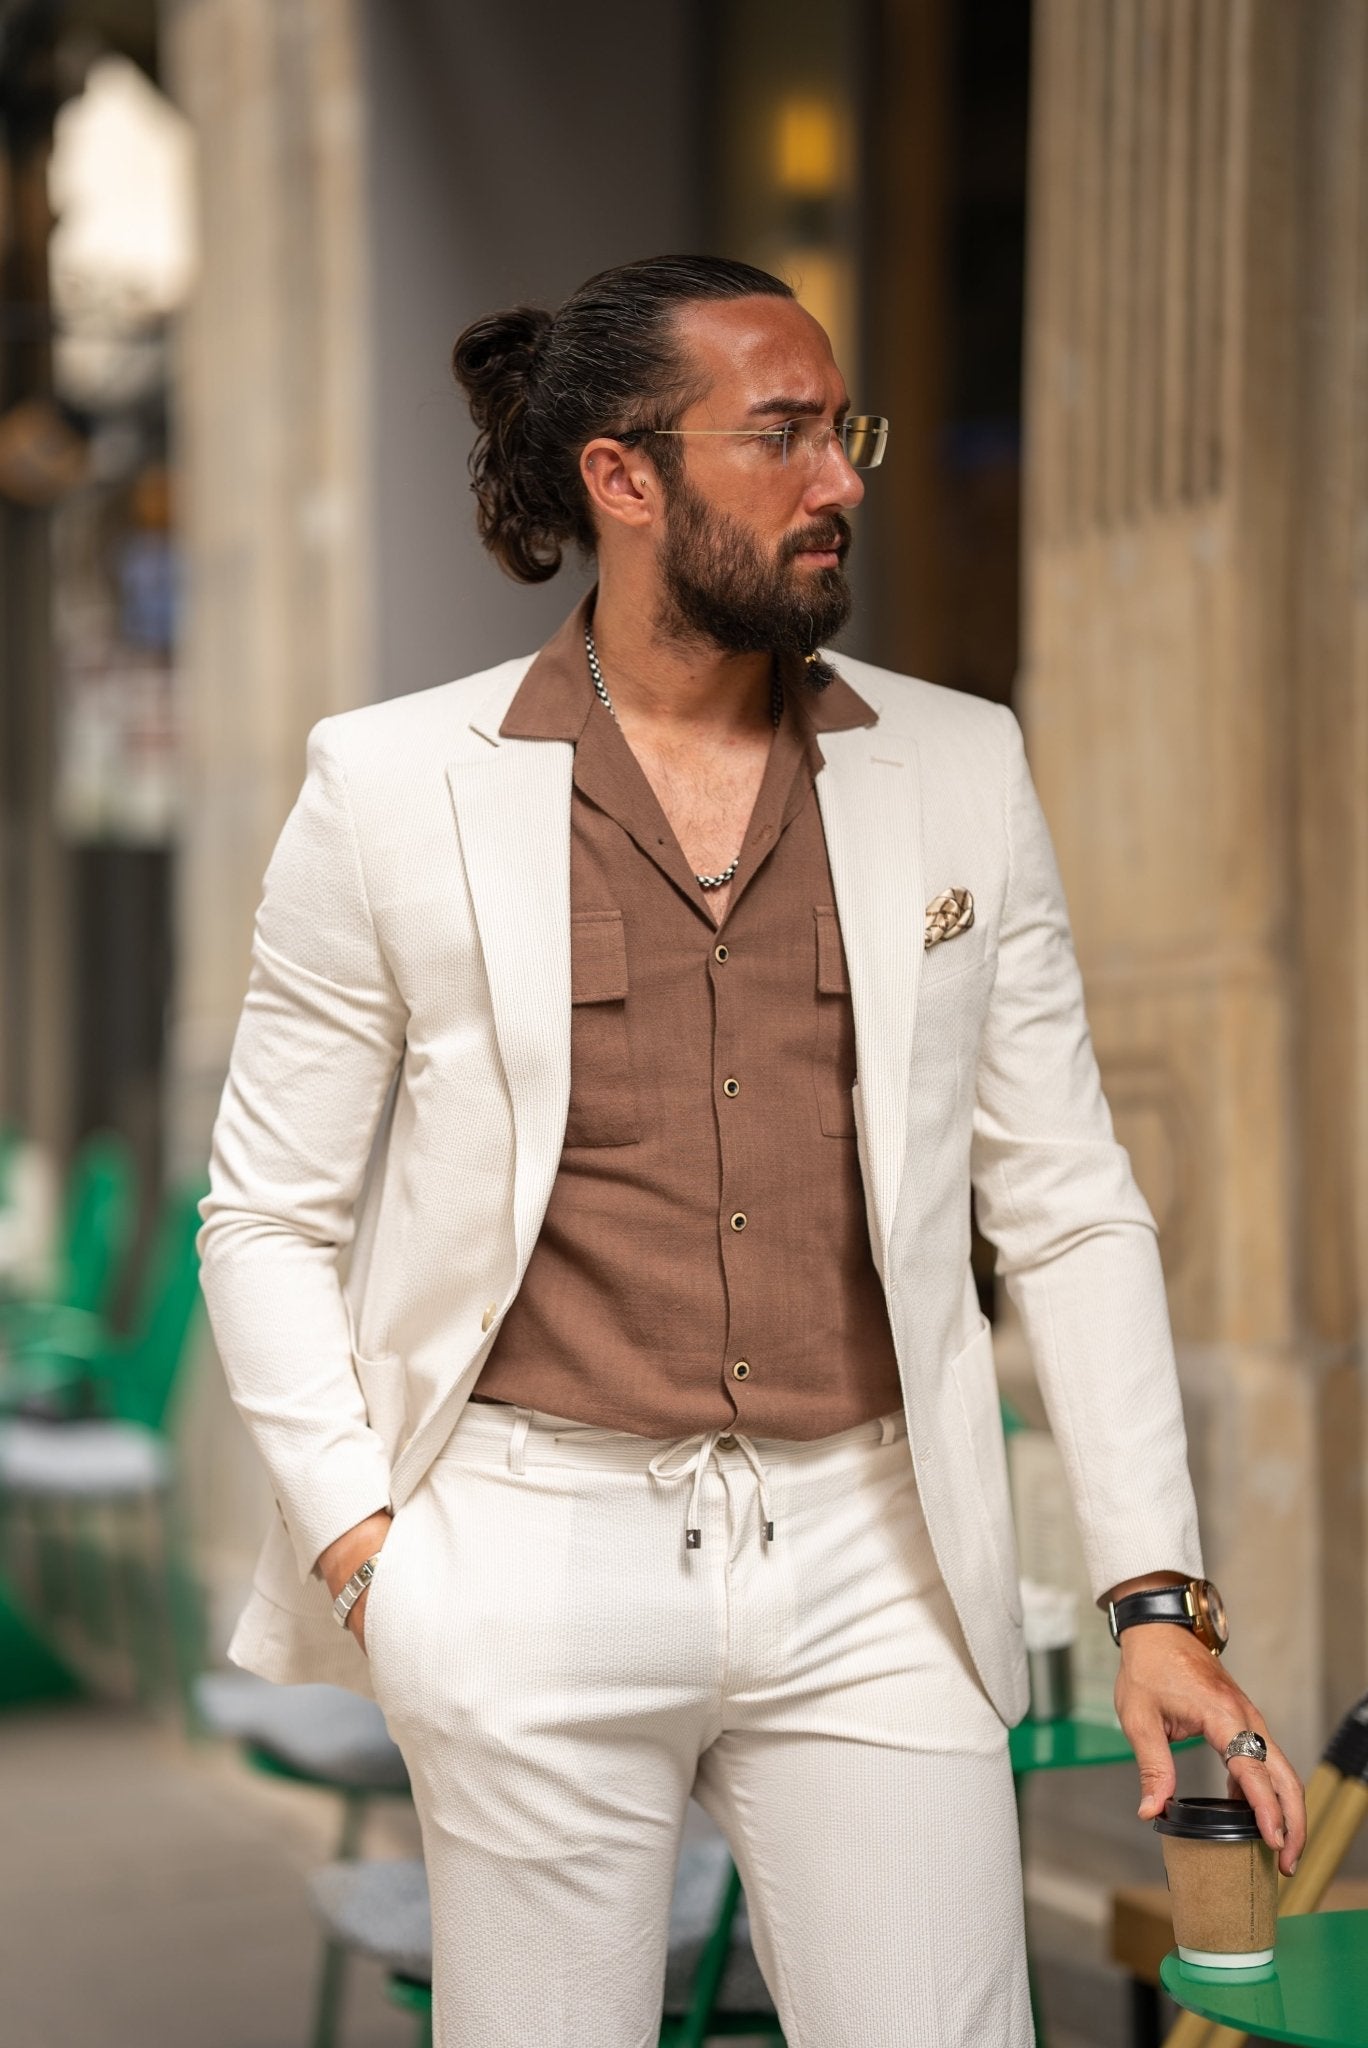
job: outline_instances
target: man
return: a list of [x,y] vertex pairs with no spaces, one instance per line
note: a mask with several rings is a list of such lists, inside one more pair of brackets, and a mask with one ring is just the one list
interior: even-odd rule
[[483,538],[513,575],[540,581],[574,544],[595,555],[598,587],[536,658],[324,722],[266,882],[248,995],[217,1130],[203,1242],[205,1287],[232,1391],[270,1469],[280,1509],[232,1654],[268,1677],[374,1686],[411,1768],[433,1898],[441,2048],[637,2048],[656,2037],[671,1874],[691,1791],[726,1831],[745,1882],[756,1948],[793,2048],[1030,2042],[1008,1726],[1025,1708],[1021,1615],[990,1339],[969,1274],[969,1191],[1026,1323],[1100,1604],[1119,1603],[1118,1707],[1139,1759],[1146,1818],[1174,1787],[1167,1738],[1200,1730],[1221,1751],[1288,1871],[1305,1833],[1298,1781],[1216,1656],[1224,1626],[1203,1574],[1154,1228],[1102,1102],[1058,880],[1012,717],[1002,709],[820,652],[848,617],[848,526],[887,423],[853,417],[825,335],[777,279],[731,262],[669,257],[603,273],[552,316],[520,308],[467,329],[454,360],[481,434],[472,466]]

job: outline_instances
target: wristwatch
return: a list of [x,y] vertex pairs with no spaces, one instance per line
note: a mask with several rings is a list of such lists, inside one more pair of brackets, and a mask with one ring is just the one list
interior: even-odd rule
[[345,1583],[332,1603],[333,1613],[339,1625],[345,1628],[352,1609],[373,1580],[379,1559],[379,1552],[364,1561]]
[[1108,1621],[1113,1640],[1119,1644],[1122,1631],[1135,1624],[1165,1622],[1186,1627],[1216,1656],[1220,1656],[1227,1644],[1229,1631],[1224,1604],[1215,1583],[1205,1579],[1190,1579],[1184,1583],[1132,1593],[1108,1604]]

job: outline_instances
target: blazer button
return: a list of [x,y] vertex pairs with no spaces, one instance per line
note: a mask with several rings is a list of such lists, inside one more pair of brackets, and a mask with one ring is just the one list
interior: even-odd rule
[[481,1326],[484,1333],[488,1332],[496,1318],[498,1304],[492,1301],[484,1310]]

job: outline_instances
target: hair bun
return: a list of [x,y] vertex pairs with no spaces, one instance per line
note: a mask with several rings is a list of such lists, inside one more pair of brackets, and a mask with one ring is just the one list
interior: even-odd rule
[[[468,466],[481,540],[503,569],[520,582],[536,584],[556,574],[567,543],[593,555],[599,535],[580,467],[585,444],[600,435],[619,436],[649,421],[671,427],[699,378],[675,328],[675,313],[686,303],[760,296],[793,298],[787,283],[751,266],[716,257],[664,256],[598,273],[552,314],[525,304],[475,321],[456,337],[452,368],[478,428]],[[651,458],[664,483],[680,474],[679,444],[664,438],[653,444]]]
[[452,361],[455,378],[466,396],[476,426],[482,430],[519,413],[526,404],[528,383],[544,350],[553,324],[553,316],[545,309],[521,306],[477,320],[463,331],[454,348]]

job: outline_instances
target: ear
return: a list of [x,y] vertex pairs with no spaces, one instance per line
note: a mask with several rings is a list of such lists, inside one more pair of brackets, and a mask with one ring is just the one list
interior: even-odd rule
[[658,522],[663,512],[663,496],[659,478],[652,464],[640,449],[605,436],[590,441],[581,452],[580,471],[595,519],[631,530],[645,530]]

